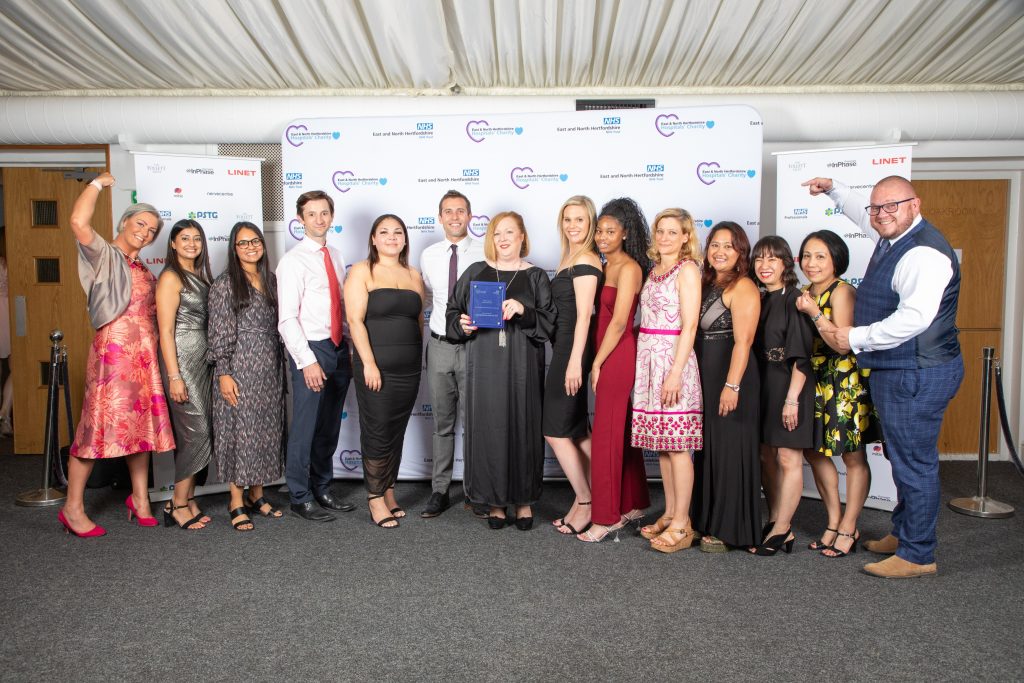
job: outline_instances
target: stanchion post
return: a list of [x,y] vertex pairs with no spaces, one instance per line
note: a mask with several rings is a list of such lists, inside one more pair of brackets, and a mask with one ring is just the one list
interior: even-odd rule
[[53,457],[59,457],[59,433],[57,424],[58,390],[61,375],[60,371],[63,348],[61,344],[64,334],[59,330],[55,330],[50,334],[51,350],[46,419],[44,439],[44,464],[42,488],[23,492],[17,496],[15,501],[18,506],[42,507],[60,504],[67,497],[64,493],[50,486]]
[[1014,507],[987,497],[987,469],[989,453],[991,396],[991,382],[995,349],[986,346],[983,350],[983,370],[981,388],[978,469],[977,496],[952,499],[948,504],[951,509],[962,514],[985,518],[1005,518],[1014,515]]

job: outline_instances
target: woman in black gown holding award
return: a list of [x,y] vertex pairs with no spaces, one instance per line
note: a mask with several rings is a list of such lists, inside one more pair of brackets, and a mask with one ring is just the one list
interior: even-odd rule
[[345,311],[356,353],[353,359],[353,377],[359,409],[360,439],[363,469],[371,518],[380,528],[396,528],[405,513],[398,505],[394,495],[407,425],[418,394],[421,371],[424,285],[420,272],[408,265],[409,246],[406,225],[397,215],[385,214],[375,219],[370,232],[367,259],[352,266],[345,282]]
[[[490,221],[484,240],[485,261],[471,265],[458,281],[447,308],[447,338],[467,344],[467,395],[464,440],[465,463],[464,486],[471,501],[490,506],[489,524],[492,529],[501,529],[508,523],[506,507],[514,506],[516,527],[526,531],[533,525],[532,506],[539,499],[543,474],[544,442],[542,431],[542,399],[544,388],[545,344],[552,333],[556,315],[546,272],[524,260],[529,252],[529,242],[522,216],[514,212],[501,212]],[[482,306],[479,294],[487,284],[505,283],[504,298],[495,300],[493,306]],[[487,316],[503,321],[503,328],[483,327],[480,319]],[[471,317],[471,292],[475,287],[478,291]]]

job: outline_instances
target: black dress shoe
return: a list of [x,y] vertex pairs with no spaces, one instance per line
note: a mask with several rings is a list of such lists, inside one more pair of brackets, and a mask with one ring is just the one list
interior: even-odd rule
[[493,530],[499,530],[505,528],[509,524],[509,520],[505,517],[490,516],[489,515],[487,519],[489,528]]
[[333,521],[337,518],[319,508],[313,501],[309,501],[299,504],[291,504],[290,508],[293,513],[309,521],[320,522],[328,522]]
[[531,529],[533,525],[533,516],[527,517],[517,517],[514,522],[514,524],[518,530],[527,531]]
[[421,517],[426,518],[431,518],[439,516],[443,512],[450,507],[450,501],[448,493],[443,493],[433,492],[430,497],[428,502],[424,509],[421,513]]
[[333,494],[329,493],[318,494],[314,494],[317,503],[324,508],[344,512],[354,511],[355,507],[353,504],[345,503],[335,498]]
[[483,504],[473,503],[467,498],[464,504],[464,509],[470,511],[478,518],[485,519],[489,517],[490,511],[490,506]]

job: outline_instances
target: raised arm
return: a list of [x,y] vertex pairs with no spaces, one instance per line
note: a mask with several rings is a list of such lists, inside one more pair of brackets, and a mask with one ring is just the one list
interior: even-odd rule
[[96,204],[102,188],[112,187],[116,179],[108,172],[104,172],[88,184],[85,187],[73,205],[70,220],[72,230],[77,241],[81,244],[86,246],[92,243],[95,231],[91,225],[91,221],[95,211]]
[[180,303],[180,296],[183,285],[178,275],[170,270],[165,270],[159,277],[156,290],[156,306],[160,351],[167,373],[169,395],[176,403],[183,403],[188,401],[187,387],[181,377],[178,362],[175,339],[176,317]]

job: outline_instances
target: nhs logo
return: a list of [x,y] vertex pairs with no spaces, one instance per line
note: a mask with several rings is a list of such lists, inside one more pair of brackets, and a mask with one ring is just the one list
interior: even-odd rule
[[664,172],[664,164],[648,164],[645,170],[649,173],[653,173],[655,172],[659,173]]
[[416,123],[416,131],[433,131],[433,123],[431,122]]
[[805,216],[809,213],[807,208],[795,208],[793,212],[795,216],[796,215],[801,215]]
[[290,172],[285,174],[285,180],[302,180],[303,174],[296,172]]
[[603,120],[603,125],[619,125],[621,122],[621,117],[604,117]]
[[430,216],[431,217],[418,217],[418,225],[434,225],[435,221],[434,217]]
[[462,173],[463,177],[479,177],[481,171],[477,168],[472,168],[470,169],[463,169]]

